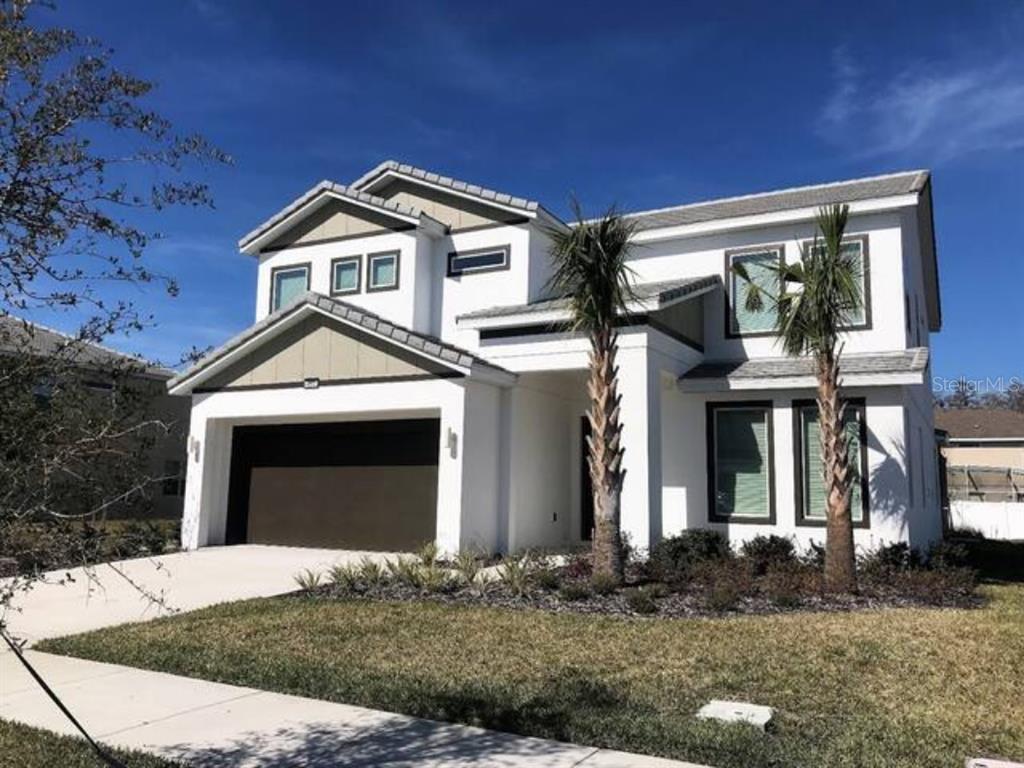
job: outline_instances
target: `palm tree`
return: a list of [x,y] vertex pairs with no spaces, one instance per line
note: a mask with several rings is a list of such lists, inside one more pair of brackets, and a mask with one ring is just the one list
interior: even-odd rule
[[848,218],[848,206],[834,205],[820,208],[816,217],[818,232],[810,246],[803,249],[801,262],[770,267],[778,278],[779,291],[777,296],[751,279],[743,264],[736,264],[732,270],[747,283],[746,309],[760,312],[766,294],[776,307],[776,328],[786,354],[793,356],[813,356],[817,381],[817,398],[827,517],[825,565],[825,585],[830,591],[851,592],[856,589],[855,557],[850,503],[853,480],[844,425],[845,403],[841,395],[840,362],[842,347],[839,337],[842,329],[855,323],[855,314],[862,306],[861,263],[856,255],[843,252],[841,245]]
[[548,291],[569,298],[571,318],[568,324],[571,331],[588,333],[590,344],[588,391],[591,404],[587,414],[591,428],[588,444],[588,462],[594,497],[593,569],[595,574],[606,574],[621,582],[624,574],[623,544],[620,527],[621,490],[624,476],[622,464],[624,450],[621,443],[620,398],[617,392],[618,369],[616,362],[618,332],[615,320],[634,296],[631,286],[632,270],[626,265],[635,225],[621,216],[614,208],[598,219],[585,221],[579,202],[574,199],[571,204],[577,222],[569,229],[550,229],[550,252],[555,270],[548,284]]

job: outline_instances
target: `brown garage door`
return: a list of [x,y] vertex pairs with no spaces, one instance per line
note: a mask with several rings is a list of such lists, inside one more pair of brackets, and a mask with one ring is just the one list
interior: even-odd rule
[[437,419],[418,419],[314,424],[237,427],[233,430],[232,460],[226,542],[399,551],[415,549],[435,537],[439,424]]

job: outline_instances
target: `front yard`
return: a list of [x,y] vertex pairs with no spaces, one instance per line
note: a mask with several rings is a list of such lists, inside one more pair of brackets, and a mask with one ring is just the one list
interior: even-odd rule
[[[520,733],[690,760],[718,766],[960,766],[966,756],[993,755],[1024,761],[1024,584],[984,586],[989,602],[979,609],[909,609],[693,619],[635,619],[417,602],[385,602],[287,597],[235,603],[142,624],[119,627],[40,644],[42,650]],[[769,735],[694,720],[693,713],[710,698],[738,699],[776,707],[778,721]]]
[[[103,764],[84,740],[52,733],[5,720],[0,720],[0,754],[3,758],[3,765],[13,768],[52,768],[56,766],[63,768],[97,768]],[[114,756],[132,768],[185,768],[179,764],[135,751],[111,750]]]

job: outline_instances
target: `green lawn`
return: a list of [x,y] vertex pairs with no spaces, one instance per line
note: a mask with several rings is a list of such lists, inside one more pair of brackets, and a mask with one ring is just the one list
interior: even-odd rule
[[[966,755],[995,755],[1024,760],[1024,585],[985,586],[990,604],[975,610],[906,609],[846,614],[798,614],[694,620],[638,620],[416,603],[380,603],[281,598],[240,602],[155,621],[45,642],[40,649],[203,678],[570,741],[728,766],[962,766]],[[740,699],[773,706],[778,710],[776,731],[765,737],[742,727],[697,722],[692,714],[710,698]]]
[[[0,719],[0,765],[21,768],[105,768],[105,763],[101,761],[84,740],[59,735]],[[115,756],[130,768],[174,768],[182,765],[137,752],[114,751]]]

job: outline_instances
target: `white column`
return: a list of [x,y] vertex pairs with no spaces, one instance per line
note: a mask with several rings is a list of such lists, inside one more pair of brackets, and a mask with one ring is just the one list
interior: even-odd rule
[[661,482],[660,379],[654,363],[654,356],[646,346],[630,346],[619,350],[618,358],[623,444],[625,451],[623,464],[626,471],[621,500],[622,518],[621,523],[623,532],[628,535],[633,546],[645,551],[649,549],[653,536],[660,535]]

